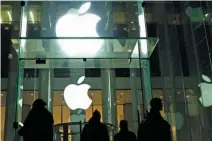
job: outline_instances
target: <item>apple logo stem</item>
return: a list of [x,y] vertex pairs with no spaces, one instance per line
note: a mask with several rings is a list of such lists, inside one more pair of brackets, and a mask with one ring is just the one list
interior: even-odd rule
[[87,84],[80,84],[84,81],[85,77],[86,76],[82,76],[78,79],[77,84],[78,85],[72,84],[69,85],[65,88],[64,93],[64,99],[68,107],[72,110],[81,109],[86,110],[91,105],[92,101],[89,97],[88,94],[88,90],[89,90],[91,86]]

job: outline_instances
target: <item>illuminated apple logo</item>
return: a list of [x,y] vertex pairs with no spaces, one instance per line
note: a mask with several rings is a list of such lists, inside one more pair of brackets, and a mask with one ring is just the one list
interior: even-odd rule
[[90,85],[86,84],[80,84],[84,81],[85,77],[86,76],[83,76],[79,78],[77,82],[78,85],[72,84],[68,85],[65,89],[64,92],[64,99],[66,103],[71,110],[81,109],[85,110],[91,105],[92,101],[88,96],[88,91],[90,87]]
[[56,36],[61,38],[65,37],[67,38],[65,39],[58,39],[58,42],[63,51],[69,55],[85,54],[86,55],[95,55],[96,52],[101,48],[104,41],[101,39],[68,39],[67,37],[99,37],[99,36],[96,30],[97,24],[101,19],[101,18],[94,14],[86,13],[90,8],[91,4],[92,3],[88,2],[84,4],[78,9],[71,9],[63,16],[57,21],[56,26]]
[[211,80],[208,76],[204,75],[202,75],[202,78],[205,82],[199,84],[198,86],[200,87],[201,91],[201,98],[200,96],[199,100],[204,107],[207,107],[212,106],[212,87]]

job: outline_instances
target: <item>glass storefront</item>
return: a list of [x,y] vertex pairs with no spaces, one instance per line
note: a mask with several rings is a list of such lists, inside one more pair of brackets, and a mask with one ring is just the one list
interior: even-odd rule
[[[55,125],[63,123],[83,121],[87,121],[91,116],[93,110],[98,109],[102,115],[102,122],[113,124],[118,130],[118,124],[121,119],[128,119],[130,130],[137,132],[138,120],[143,118],[143,110],[148,108],[148,102],[151,97],[158,97],[164,100],[164,108],[161,114],[172,125],[172,136],[174,141],[208,141],[212,140],[212,136],[211,92],[211,80],[212,76],[211,63],[211,45],[210,40],[212,32],[211,23],[210,9],[198,2],[194,4],[187,3],[157,3],[147,4],[145,8],[145,15],[147,27],[150,22],[154,23],[156,28],[154,28],[158,38],[151,37],[152,34],[145,35],[145,30],[139,26],[142,20],[145,28],[139,9],[139,3],[135,2],[113,2],[92,2],[89,9],[89,5],[81,7],[85,2],[26,2],[25,6],[5,4],[2,8],[1,22],[4,26],[5,31],[11,32],[13,47],[19,55],[16,59],[20,61],[12,64],[19,64],[18,75],[18,89],[14,86],[17,84],[13,73],[8,74],[8,85],[7,92],[2,92],[1,101],[1,133],[6,135],[2,139],[8,136],[6,141],[14,140],[14,136],[11,136],[11,131],[15,132],[12,127],[15,116],[17,121],[22,122],[30,109],[33,101],[37,98],[42,98],[48,102],[48,108],[53,114],[55,121]],[[75,105],[69,104],[64,99],[64,89],[71,84],[79,85],[84,84],[90,85],[88,92],[88,97],[93,102],[85,106],[85,110],[81,110],[76,120],[76,110],[71,110]],[[87,30],[82,23],[83,20],[77,20],[78,24],[69,23],[69,20],[65,17],[75,17],[75,15],[85,16],[87,14],[91,14],[94,21],[97,20],[95,30]],[[153,75],[150,82],[150,75],[149,58],[151,59],[152,53],[157,51],[159,58],[153,61],[159,64],[154,63],[152,68],[158,64],[160,72],[157,77]],[[128,69],[128,75],[122,77],[114,74],[120,69]],[[24,74],[24,70],[33,70],[33,74]],[[88,70],[95,73],[95,78],[88,74]],[[94,25],[89,20],[86,25]],[[78,26],[81,28],[69,28],[67,25],[71,27]],[[73,35],[68,33],[71,31],[76,31]],[[14,99],[14,93],[17,93],[17,99]],[[17,102],[17,108],[15,108],[14,100]],[[7,111],[13,109],[15,114]],[[81,34],[86,32],[86,37]],[[79,132],[79,127],[75,127]]]
[[[20,65],[19,69],[18,88],[17,107],[17,119],[19,122],[23,120],[23,113],[25,108],[21,102],[26,98],[23,99],[25,88],[23,72],[25,68],[34,68],[41,73],[39,77],[32,80],[35,84],[33,88],[34,90],[31,95],[31,100],[39,97],[48,102],[48,109],[53,112],[55,119],[55,124],[59,123],[86,121],[89,119],[93,110],[98,109],[102,114],[102,122],[112,124],[117,127],[117,123],[123,118],[124,106],[120,106],[119,102],[125,104],[121,98],[120,100],[121,95],[116,88],[116,79],[114,73],[114,69],[119,68],[129,68],[133,72],[129,79],[132,83],[131,88],[133,94],[129,95],[130,98],[124,99],[132,104],[128,106],[134,106],[132,110],[127,110],[127,112],[134,112],[135,116],[137,118],[138,107],[143,109],[143,105],[139,107],[136,96],[142,93],[137,94],[138,89],[141,89],[142,79],[141,75],[143,66],[142,65],[142,58],[134,56],[133,49],[130,53],[128,50],[125,52],[105,52],[104,50],[94,56],[87,56],[79,54],[78,58],[70,56],[68,58],[58,54],[60,49],[61,48],[54,48],[50,53],[32,51],[24,52],[20,52],[19,65]],[[52,75],[52,69],[59,68],[70,69],[70,77],[62,81],[60,86],[55,86],[55,84]],[[97,68],[101,69],[101,76],[96,82],[95,79],[85,77],[82,83],[78,81],[85,76],[85,68]],[[72,107],[81,108],[84,116],[79,120],[82,116],[76,118],[74,114],[77,110],[71,110]],[[89,93],[89,98],[86,100],[87,89],[81,92],[79,88],[83,90],[86,83],[91,87]],[[41,40],[31,39],[26,39],[26,45],[32,40],[32,44],[41,42]],[[52,93],[55,87],[59,87],[63,90],[57,94]],[[95,92],[95,85],[98,85],[102,89]],[[79,87],[78,89],[69,89],[70,85]],[[135,84],[138,78],[140,80],[140,84]],[[67,95],[73,95],[72,98],[75,97],[74,101]],[[47,58],[37,58],[37,56],[44,56]],[[107,40],[103,41],[107,43],[114,39]],[[88,40],[94,40],[92,39],[81,39],[81,41]],[[27,48],[33,48],[34,46],[28,45]],[[92,104],[89,104],[89,99],[92,99]],[[133,39],[136,43],[140,39]],[[47,41],[51,44],[51,38]],[[79,100],[79,104],[73,102]],[[135,69],[139,70],[137,75]],[[134,123],[137,119],[132,119]],[[124,40],[133,40],[131,39],[121,39]],[[85,95],[83,96],[76,97],[79,95]],[[95,39],[99,41],[103,39]],[[80,104],[80,100],[84,102]],[[84,107],[84,103],[88,102]],[[67,40],[74,40],[72,39],[64,39]],[[58,117],[59,114],[62,117]]]
[[[47,107],[53,114],[55,118],[55,127],[62,123],[61,127],[55,129],[56,140],[60,140],[59,136],[63,136],[63,140],[71,139],[76,141],[80,139],[81,126],[74,124],[66,128],[67,122],[76,123],[83,123],[89,119],[93,111],[98,108],[102,115],[102,121],[108,125],[111,129],[111,135],[117,131],[118,123],[123,118],[131,120],[132,124],[130,128],[136,132],[138,125],[138,111],[145,111],[150,108],[148,102],[152,97],[151,80],[149,65],[149,59],[159,39],[155,37],[146,37],[144,16],[141,10],[138,16],[141,26],[140,28],[141,36],[130,38],[113,37],[111,30],[113,30],[113,25],[110,20],[112,15],[111,6],[112,2],[71,2],[73,5],[66,7],[66,2],[43,2],[40,8],[41,13],[41,17],[37,16],[41,21],[41,28],[40,32],[33,32],[29,34],[30,24],[35,22],[34,14],[33,10],[29,11],[30,3],[25,1],[25,5],[21,7],[21,21],[20,36],[18,40],[19,51],[18,58],[18,80],[15,117],[17,122],[23,122],[23,121],[31,107],[33,100],[39,97],[47,102]],[[131,90],[119,93],[116,84],[115,69],[121,68],[128,68],[130,71],[130,77],[129,78]],[[30,94],[24,94],[28,91],[24,77],[24,69],[33,69],[40,72],[38,78],[33,79],[33,86]],[[61,81],[59,87],[55,82],[53,73],[54,69],[69,69],[70,76]],[[85,69],[100,69],[101,73],[100,77],[96,80],[85,76]],[[140,99],[145,99],[142,103],[138,103],[137,96],[140,95]],[[53,94],[56,88],[62,89],[58,94]],[[142,88],[143,94],[137,92]],[[128,92],[128,98],[122,98],[122,95],[127,96]],[[31,7],[30,9],[38,9],[38,7]],[[60,9],[58,12],[53,9]],[[127,115],[132,115],[132,117],[127,117]],[[100,30],[104,27],[104,31]],[[107,25],[103,24],[106,21]]]

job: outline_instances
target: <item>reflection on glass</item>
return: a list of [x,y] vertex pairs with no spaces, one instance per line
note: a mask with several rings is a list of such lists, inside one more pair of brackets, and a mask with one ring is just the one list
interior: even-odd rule
[[29,23],[34,23],[32,24],[39,23],[41,21],[40,17],[41,19],[40,15],[41,17],[40,5],[29,5],[28,20]]
[[200,103],[205,107],[209,107],[212,106],[212,87],[211,80],[208,76],[204,75],[202,75],[203,82],[198,85],[200,87],[201,91],[201,96],[199,98]]

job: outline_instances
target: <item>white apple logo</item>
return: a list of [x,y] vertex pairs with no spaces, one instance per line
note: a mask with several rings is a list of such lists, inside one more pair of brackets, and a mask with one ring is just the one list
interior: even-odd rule
[[207,107],[212,106],[212,87],[211,80],[208,76],[204,75],[202,75],[202,79],[207,82],[200,83],[198,86],[200,87],[201,91],[201,98],[200,96],[199,100],[204,107]]
[[[79,54],[90,55],[95,55],[96,52],[102,47],[103,43],[103,39],[89,39],[89,37],[99,37],[98,32],[97,34],[96,27],[97,23],[102,19],[96,15],[92,14],[86,13],[89,9],[92,3],[88,2],[84,4],[78,9],[71,9],[63,16],[57,21],[56,26],[56,36],[61,38],[66,37],[66,39],[58,39],[58,42],[63,51],[69,55],[75,55]],[[88,39],[73,39],[68,39],[68,37],[88,37]]]
[[[66,103],[71,110],[81,109],[86,110],[91,105],[92,101],[88,96],[88,91],[90,87],[91,86],[87,84],[81,84],[84,80],[85,78],[85,76],[83,76],[79,78],[77,82],[78,85],[72,84],[68,85],[65,89],[64,92],[64,99]],[[79,85],[80,83],[81,85]]]

